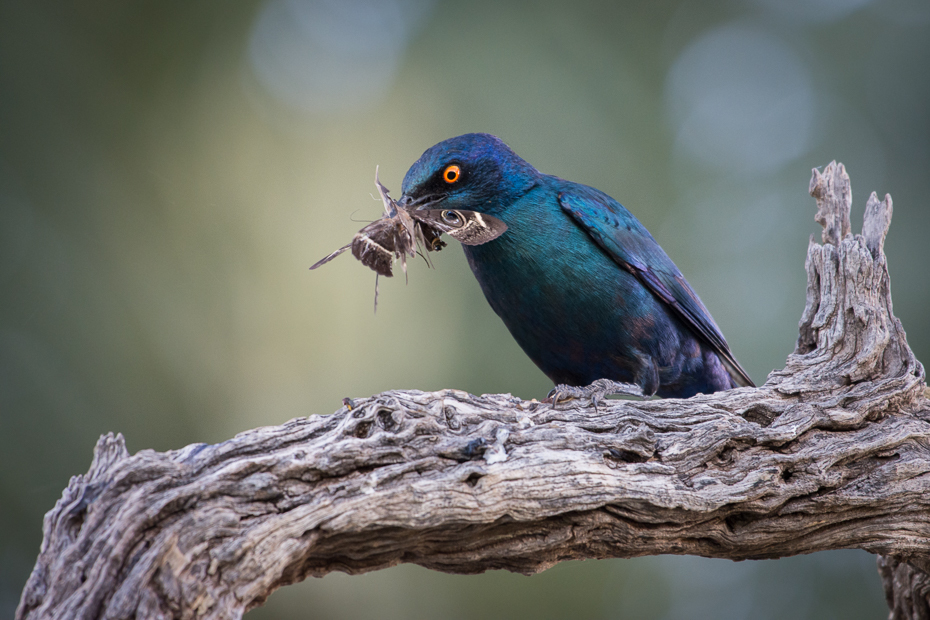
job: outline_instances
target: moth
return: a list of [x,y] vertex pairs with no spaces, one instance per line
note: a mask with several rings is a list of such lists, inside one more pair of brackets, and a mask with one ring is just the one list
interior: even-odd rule
[[439,251],[446,245],[440,238],[444,232],[466,245],[480,245],[496,239],[507,230],[507,225],[498,218],[469,210],[441,209],[418,208],[416,204],[401,204],[392,199],[387,188],[380,183],[376,167],[375,183],[384,206],[385,214],[379,219],[366,225],[355,235],[350,243],[336,250],[311,266],[311,270],[322,266],[350,248],[356,259],[376,272],[375,308],[377,304],[378,276],[392,277],[394,260],[398,258],[405,274],[407,270],[407,257],[416,255],[418,248],[425,248],[426,252]]

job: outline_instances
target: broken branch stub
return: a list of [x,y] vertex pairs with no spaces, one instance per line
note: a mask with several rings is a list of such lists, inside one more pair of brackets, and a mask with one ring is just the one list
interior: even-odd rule
[[771,558],[830,549],[858,548],[882,554],[881,574],[895,618],[928,617],[926,565],[930,543],[930,405],[924,395],[924,368],[914,357],[891,307],[890,284],[882,244],[891,218],[891,200],[869,199],[862,235],[849,235],[849,181],[841,165],[832,164],[811,180],[826,243],[809,246],[807,299],[796,349],[765,384],[681,400],[613,401],[598,408],[575,402],[565,409],[503,395],[475,396],[458,391],[393,391],[353,401],[330,416],[313,416],[246,432],[218,445],[195,445],[162,454],[147,449],[130,456],[120,435],[101,437],[89,473],[74,478],[45,520],[42,548],[17,610],[17,618],[238,618],[280,586],[336,570],[355,574],[408,562],[452,573],[473,573],[497,567],[530,574],[567,559],[622,557],[667,553],[738,559]]
[[815,167],[812,172],[812,177],[809,187],[809,192],[816,200],[819,207],[814,219],[823,226],[822,239],[823,243],[837,246],[851,231],[850,217],[852,198],[850,181],[843,164],[832,161],[821,174]]

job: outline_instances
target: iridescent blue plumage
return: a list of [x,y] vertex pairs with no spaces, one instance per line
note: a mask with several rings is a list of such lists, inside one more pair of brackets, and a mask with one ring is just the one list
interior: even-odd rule
[[753,383],[733,357],[717,325],[674,264],[642,224],[619,203],[599,190],[538,172],[496,137],[485,134],[468,134],[442,142],[428,149],[404,176],[402,202],[435,208],[465,209],[493,215],[508,225],[507,233],[488,243],[463,249],[489,303],[527,354],[554,383],[582,386],[602,378],[639,385],[644,393],[679,398]]

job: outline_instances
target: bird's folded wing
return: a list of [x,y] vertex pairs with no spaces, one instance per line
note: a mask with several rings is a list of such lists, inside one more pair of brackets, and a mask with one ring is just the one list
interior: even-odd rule
[[558,195],[561,208],[620,266],[633,274],[660,299],[701,338],[715,349],[736,383],[743,386],[754,386],[753,382],[734,358],[722,334],[708,311],[672,261],[647,230],[620,204],[605,194],[585,188],[576,192],[563,192]]

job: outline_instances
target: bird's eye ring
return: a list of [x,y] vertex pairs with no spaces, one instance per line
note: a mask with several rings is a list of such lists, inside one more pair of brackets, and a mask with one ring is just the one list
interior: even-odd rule
[[455,164],[450,164],[452,165],[447,166],[443,172],[443,177],[444,181],[450,184],[457,182],[461,176],[461,170],[459,166]]
[[441,214],[442,219],[448,224],[454,226],[461,226],[463,222],[462,218],[456,211],[448,210],[444,210]]

